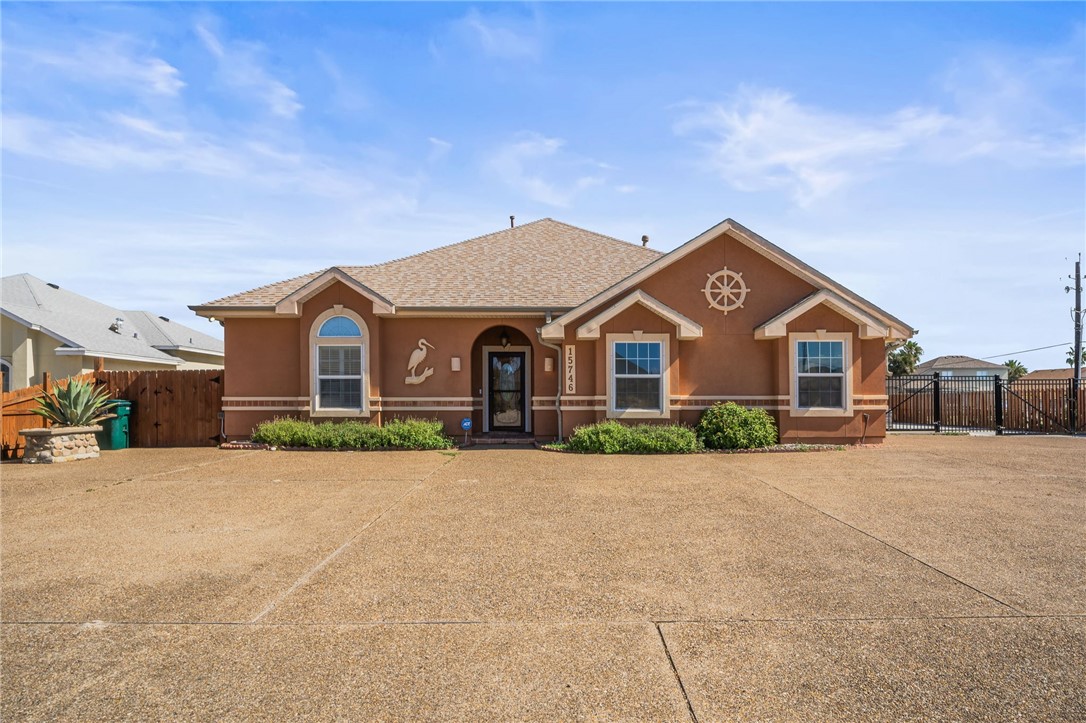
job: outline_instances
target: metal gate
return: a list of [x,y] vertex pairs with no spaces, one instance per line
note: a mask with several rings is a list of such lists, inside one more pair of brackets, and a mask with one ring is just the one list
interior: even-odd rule
[[1082,411],[1086,405],[1086,390],[1078,380],[1020,380],[1009,383],[997,376],[961,377],[935,375],[912,375],[887,378],[888,411],[886,428],[891,431],[993,431],[998,434],[1014,433],[1029,434],[1074,434],[1086,431]]

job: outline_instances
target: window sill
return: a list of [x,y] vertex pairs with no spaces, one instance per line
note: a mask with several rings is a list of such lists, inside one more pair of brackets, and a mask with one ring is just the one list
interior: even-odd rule
[[790,416],[795,417],[845,417],[854,415],[854,410],[850,408],[792,408],[790,411]]
[[310,411],[309,417],[314,417],[367,418],[371,416],[370,410],[348,409],[314,409]]
[[670,417],[670,410],[661,411],[655,410],[618,410],[608,409],[607,418],[612,419],[666,419]]

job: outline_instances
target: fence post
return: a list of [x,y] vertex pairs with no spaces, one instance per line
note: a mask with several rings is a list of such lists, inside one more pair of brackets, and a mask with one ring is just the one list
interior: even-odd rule
[[994,375],[995,390],[995,396],[994,400],[995,408],[995,419],[996,435],[1003,435],[1004,423],[1003,390],[1002,378],[998,375]]
[[940,372],[936,371],[933,375],[933,415],[934,429],[935,433],[939,433],[941,429],[941,403],[940,380]]

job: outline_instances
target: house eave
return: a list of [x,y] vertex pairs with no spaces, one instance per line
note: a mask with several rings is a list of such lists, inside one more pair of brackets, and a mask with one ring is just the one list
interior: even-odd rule
[[681,340],[691,340],[701,338],[703,334],[702,326],[644,292],[638,289],[579,326],[576,332],[577,340],[590,340],[599,339],[602,325],[632,306],[640,305],[676,327],[676,337]]
[[181,345],[158,345],[153,347],[163,352],[178,351],[208,356],[225,357],[224,351],[213,350]]
[[860,339],[894,339],[894,332],[903,333],[886,325],[871,315],[830,291],[823,289],[806,297],[796,304],[754,329],[755,338],[761,340],[782,338],[787,335],[789,323],[814,308],[823,304],[858,325]]
[[81,347],[57,347],[53,352],[58,356],[68,356],[99,357],[121,361],[130,361],[167,366],[177,366],[183,361],[172,357],[166,359],[117,353],[113,352],[88,349]]

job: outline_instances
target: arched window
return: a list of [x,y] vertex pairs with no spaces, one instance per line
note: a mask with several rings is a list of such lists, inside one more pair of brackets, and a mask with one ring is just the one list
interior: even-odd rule
[[337,308],[320,315],[314,322],[311,334],[311,343],[313,348],[311,384],[311,413],[320,416],[353,416],[366,414],[368,407],[367,335],[365,321],[351,310]]
[[357,324],[352,320],[345,316],[333,316],[324,322],[321,326],[318,332],[318,337],[361,337],[362,334]]

